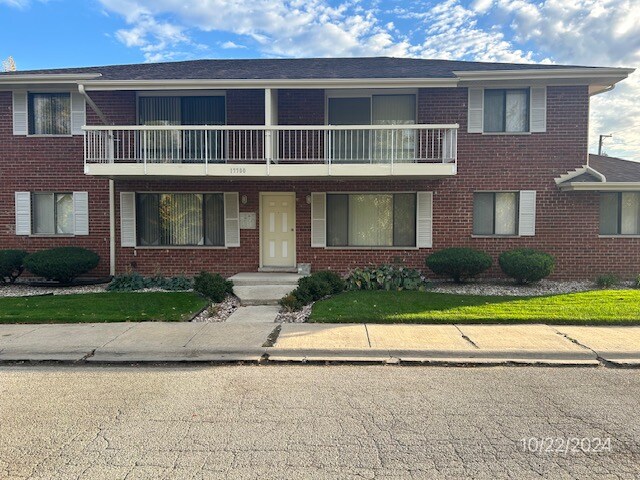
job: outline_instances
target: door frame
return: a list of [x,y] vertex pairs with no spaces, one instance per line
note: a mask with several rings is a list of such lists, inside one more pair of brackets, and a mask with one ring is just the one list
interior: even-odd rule
[[289,196],[292,198],[293,212],[293,243],[292,248],[293,264],[289,267],[282,267],[285,268],[295,268],[297,265],[297,235],[296,192],[279,192],[269,191],[267,192],[259,192],[259,218],[258,222],[259,230],[259,265],[261,269],[265,266],[263,260],[264,257],[263,252],[263,228],[266,226],[267,222],[263,222],[263,197],[272,195]]

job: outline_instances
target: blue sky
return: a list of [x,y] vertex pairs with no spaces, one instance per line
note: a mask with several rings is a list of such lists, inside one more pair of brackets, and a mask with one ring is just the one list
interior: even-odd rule
[[[0,0],[0,60],[12,55],[19,70],[38,68],[179,60],[197,58],[229,58],[387,55],[470,60],[524,62],[549,62],[567,64],[639,67],[640,63],[640,0],[387,0],[225,0]],[[612,92],[593,98],[591,117],[591,148],[596,148],[598,133],[615,133],[607,145],[607,153],[640,160],[640,73],[636,73]]]

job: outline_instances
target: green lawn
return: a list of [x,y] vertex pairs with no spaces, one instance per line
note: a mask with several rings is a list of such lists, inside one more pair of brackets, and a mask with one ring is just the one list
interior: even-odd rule
[[187,320],[194,314],[202,309],[208,303],[202,297],[190,292],[114,292],[110,293],[102,293],[25,297],[0,298],[0,323],[54,323],[148,321],[178,321]]
[[347,292],[316,303],[313,308],[310,321],[330,323],[534,323],[581,324],[640,324],[640,290],[599,290],[586,292],[539,297],[508,297],[464,295],[406,291],[400,292],[370,291],[359,291]]

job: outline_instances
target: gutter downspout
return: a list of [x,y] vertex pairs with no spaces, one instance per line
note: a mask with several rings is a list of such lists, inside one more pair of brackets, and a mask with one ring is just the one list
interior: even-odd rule
[[[115,232],[115,184],[113,179],[109,179],[109,252],[110,262],[109,260],[110,275],[114,276],[116,272],[116,255]],[[86,102],[98,116],[104,125],[109,125],[107,118],[87,93],[85,90],[84,85],[78,83],[78,90],[80,94],[82,94]]]

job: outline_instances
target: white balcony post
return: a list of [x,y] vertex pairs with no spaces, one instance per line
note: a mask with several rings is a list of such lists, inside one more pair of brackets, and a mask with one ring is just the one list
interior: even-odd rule
[[107,145],[108,163],[114,163],[115,147],[115,142],[114,131],[110,129],[107,134],[107,141],[108,139]]
[[204,150],[205,170],[205,175],[208,175],[208,158],[209,160],[208,142],[209,130],[204,129],[202,132],[204,136]]
[[272,130],[268,127],[272,127],[272,110],[273,106],[272,99],[272,88],[265,88],[264,93],[265,97],[264,116],[265,133],[264,140],[264,155],[266,163],[266,167],[267,175],[269,175],[270,169],[270,164],[273,157],[273,143]]
[[147,137],[147,133],[148,132],[145,131],[141,132],[143,135],[143,162],[144,174],[148,173],[147,172],[147,160],[148,152]]

